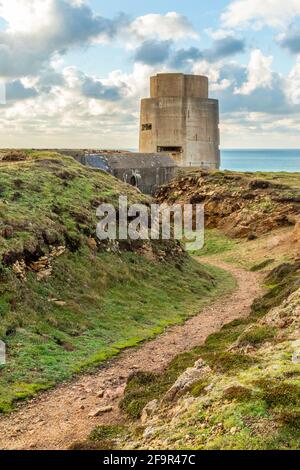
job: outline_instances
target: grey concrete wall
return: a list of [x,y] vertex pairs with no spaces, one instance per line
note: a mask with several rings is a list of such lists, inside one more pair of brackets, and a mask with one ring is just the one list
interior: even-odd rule
[[194,166],[206,168],[219,168],[220,162],[219,139],[219,110],[218,101],[208,99],[208,81],[207,77],[178,74],[160,74],[155,77],[151,77],[151,98],[143,99],[141,103],[140,128],[140,152],[148,153],[160,151],[167,152],[181,166]]
[[145,194],[154,195],[158,187],[168,182],[175,177],[177,167],[158,167],[156,168],[149,168],[115,169],[112,170],[112,174],[119,179],[127,183],[137,187],[141,192]]
[[146,194],[153,195],[159,186],[165,184],[175,177],[177,168],[173,161],[166,155],[148,155],[132,153],[133,154],[115,154],[103,155],[91,154],[81,155],[76,153],[72,156],[79,162],[84,165],[107,172],[126,183],[137,187],[142,193]]
[[180,98],[187,97],[191,97],[207,99],[208,97],[208,77],[197,75],[186,75],[178,73],[164,73],[162,74],[158,74],[150,78],[150,98],[169,97],[176,97]]

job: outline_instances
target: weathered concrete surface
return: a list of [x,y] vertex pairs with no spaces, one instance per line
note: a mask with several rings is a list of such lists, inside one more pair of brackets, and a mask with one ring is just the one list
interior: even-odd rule
[[161,152],[167,152],[181,166],[193,166],[211,169],[219,168],[220,164],[219,137],[219,102],[208,98],[208,78],[202,76],[178,74],[159,74],[150,79],[151,98],[141,100],[140,137],[140,152],[146,153]]
[[99,152],[74,157],[82,164],[105,171],[111,174],[117,178],[136,187],[145,194],[154,194],[158,187],[165,184],[175,177],[175,173],[177,168],[176,164],[169,155],[165,154],[118,153],[99,153]]

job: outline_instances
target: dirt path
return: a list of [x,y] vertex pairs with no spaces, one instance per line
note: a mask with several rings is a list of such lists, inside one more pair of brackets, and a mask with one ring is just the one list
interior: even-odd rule
[[[182,352],[202,343],[209,334],[218,330],[225,324],[236,318],[247,316],[253,299],[261,294],[260,277],[257,273],[246,272],[215,260],[213,264],[229,271],[235,276],[238,282],[238,286],[234,293],[223,297],[204,309],[200,314],[188,320],[185,324],[168,329],[165,333],[135,349],[128,349],[96,373],[83,376],[70,383],[59,386],[53,390],[42,394],[25,405],[10,416],[0,418],[0,449],[67,449],[73,442],[84,440],[96,425],[120,422],[123,418],[119,411],[118,404],[123,393],[128,375],[135,370],[159,371],[165,367],[173,357]],[[91,417],[95,410],[111,405],[112,410],[97,417]]]

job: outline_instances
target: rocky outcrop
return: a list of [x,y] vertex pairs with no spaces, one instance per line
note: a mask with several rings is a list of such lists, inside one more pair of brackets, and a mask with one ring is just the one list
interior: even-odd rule
[[52,260],[60,256],[65,253],[66,247],[64,246],[59,246],[57,247],[51,247],[49,254],[39,257],[37,260],[26,263],[25,259],[18,260],[13,264],[12,269],[14,273],[21,280],[26,280],[26,274],[29,270],[35,272],[38,280],[41,280],[48,277],[52,274]]
[[200,380],[204,378],[212,371],[210,367],[203,359],[199,359],[199,360],[195,362],[194,366],[185,370],[179,377],[173,385],[167,392],[165,395],[164,400],[171,401],[178,397],[182,395],[191,388],[191,386]]
[[148,403],[144,408],[142,412],[141,419],[141,423],[144,424],[148,421],[149,418],[153,416],[156,410],[158,409],[159,405],[159,401],[155,399]]
[[296,222],[296,224],[294,230],[292,234],[291,241],[294,243],[298,243],[300,246],[300,217]]
[[224,172],[211,172],[196,170],[183,174],[159,190],[156,196],[159,202],[177,203],[204,204],[206,221],[206,227],[211,228],[218,228],[231,237],[247,237],[251,239],[277,228],[294,224],[297,216],[300,212],[300,191],[296,188],[255,177],[254,175]]

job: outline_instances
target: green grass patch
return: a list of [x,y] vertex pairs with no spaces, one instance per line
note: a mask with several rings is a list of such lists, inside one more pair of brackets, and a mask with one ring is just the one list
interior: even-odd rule
[[91,433],[89,437],[89,440],[94,441],[111,440],[126,436],[128,433],[128,429],[126,426],[114,425],[105,425],[101,426],[97,426]]
[[242,401],[248,401],[252,398],[253,394],[252,390],[248,388],[241,386],[231,386],[224,391],[223,396],[226,400],[233,401],[231,400]]
[[257,272],[262,270],[271,264],[274,263],[275,260],[273,259],[267,259],[257,264],[253,265],[250,269],[251,272]]
[[269,408],[277,408],[296,407],[300,407],[300,386],[292,383],[286,382],[278,382],[274,380],[270,379],[262,379],[254,383],[258,386],[262,393],[262,398],[266,403]]
[[219,353],[207,354],[202,356],[208,363],[214,371],[221,373],[236,373],[237,371],[246,369],[252,366],[257,363],[257,360],[254,358],[245,354],[237,353],[233,353],[225,351]]
[[[142,372],[135,374],[129,379],[121,406],[131,419],[138,419],[145,405],[153,399],[161,399],[166,392],[174,383],[180,374],[189,367],[193,366],[200,357],[207,361],[214,371],[220,374],[234,375],[251,367],[259,365],[258,359],[245,354],[229,352],[228,348],[239,339],[258,345],[267,340],[273,340],[276,330],[266,326],[253,326],[253,330],[245,332],[249,325],[253,324],[271,308],[281,302],[282,294],[280,289],[277,294],[280,298],[272,295],[271,307],[269,301],[270,296],[269,292],[259,300],[254,302],[251,313],[247,318],[237,319],[222,327],[220,331],[209,335],[204,344],[188,352],[181,354],[174,358],[164,372],[157,374]],[[282,288],[287,296],[287,290],[290,286],[290,276],[282,278],[281,270],[277,268],[267,279],[272,278],[274,282],[282,282]],[[232,388],[232,395],[241,398],[244,392],[248,397],[248,390]],[[286,270],[294,275],[297,271],[295,265],[291,265]],[[202,381],[195,392],[201,394],[204,387]]]
[[[191,316],[199,312],[202,307],[224,291],[232,289],[235,281],[224,272],[214,268],[202,267],[194,260],[187,258],[179,269],[171,262],[161,263],[151,262],[144,258],[133,253],[114,254],[108,253],[92,254],[86,250],[66,255],[57,260],[53,274],[47,281],[38,282],[34,275],[30,275],[26,284],[15,280],[9,284],[14,300],[13,309],[11,303],[2,318],[3,338],[7,344],[8,358],[6,366],[2,368],[0,378],[0,410],[8,412],[14,401],[31,396],[39,389],[47,388],[60,381],[69,379],[77,373],[97,366],[102,362],[118,353],[124,348],[137,345],[142,341],[149,339],[162,332],[170,325],[181,323]],[[48,301],[53,298],[63,299],[65,305],[60,306]],[[22,390],[14,385],[23,383]]]
[[273,340],[276,334],[276,329],[267,325],[254,325],[248,330],[243,333],[239,338],[239,346],[248,345],[257,346],[267,341]]
[[[149,242],[146,250],[142,241],[125,241],[113,247],[96,240],[96,209],[101,202],[112,203],[117,209],[119,194],[127,194],[129,204],[151,201],[149,197],[142,195],[130,186],[103,172],[84,167],[71,158],[50,152],[26,151],[21,154],[10,154],[10,159],[0,162],[0,216],[1,220],[0,241],[0,337],[7,344],[7,364],[0,370],[0,411],[8,411],[13,408],[14,402],[33,396],[37,392],[69,379],[84,370],[91,370],[127,347],[132,347],[164,331],[168,326],[181,323],[201,310],[204,305],[223,293],[234,288],[236,282],[226,272],[201,265],[182,252],[177,243],[170,241]],[[53,270],[51,276],[39,281],[35,272],[30,269],[31,263],[48,256],[53,246],[66,246],[65,254],[51,260]],[[18,259],[26,266],[26,279],[20,279],[11,268]],[[151,250],[151,259],[145,257]]]
[[210,256],[223,253],[234,249],[238,242],[228,237],[217,229],[205,229],[205,240],[203,248],[194,252],[193,254],[199,256]]

